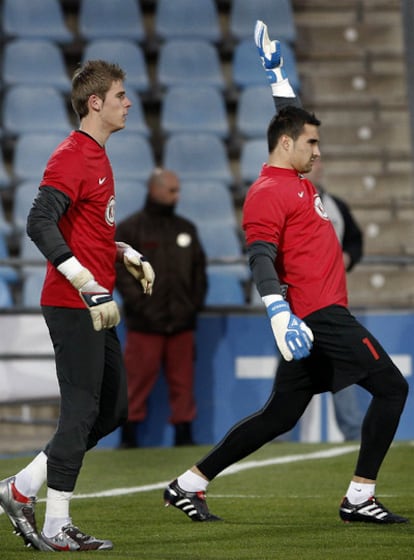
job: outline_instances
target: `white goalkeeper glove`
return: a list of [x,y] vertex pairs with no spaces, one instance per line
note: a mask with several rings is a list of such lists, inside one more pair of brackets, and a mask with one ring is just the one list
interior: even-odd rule
[[129,245],[122,242],[116,242],[117,250],[117,259],[123,262],[129,273],[141,283],[144,293],[144,294],[151,295],[155,278],[155,273],[150,263],[146,260],[144,256]]
[[276,341],[277,346],[281,354],[286,361],[297,360],[310,356],[310,352],[314,338],[312,331],[305,323],[291,312],[289,304],[280,296],[276,295],[274,296],[264,296],[263,300],[266,306],[266,309],[271,322],[272,331]]
[[255,42],[264,68],[274,96],[285,97],[295,97],[295,94],[288,80],[283,64],[283,58],[281,55],[281,43],[277,40],[270,41],[268,34],[267,25],[263,22],[257,19],[254,32]]
[[120,315],[118,307],[111,294],[107,289],[98,284],[89,270],[81,265],[75,257],[71,257],[56,267],[69,281],[73,287],[77,289],[81,298],[89,310],[92,319],[93,327],[97,332],[103,329],[109,329],[118,325],[120,321]]

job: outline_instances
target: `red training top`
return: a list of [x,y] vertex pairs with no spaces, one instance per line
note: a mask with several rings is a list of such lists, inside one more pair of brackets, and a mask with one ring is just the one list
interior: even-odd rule
[[[50,186],[65,193],[72,200],[68,210],[58,222],[59,229],[72,252],[82,265],[89,269],[99,284],[112,292],[115,284],[115,260],[116,256],[114,207],[115,201],[113,172],[105,150],[91,137],[79,131],[73,131],[54,151],[47,164],[40,186]],[[85,306],[78,293],[69,282],[49,261],[41,297],[41,305],[80,308]]]
[[278,249],[275,266],[280,282],[288,285],[287,299],[294,314],[302,318],[317,310],[333,304],[347,306],[346,276],[343,261],[342,250],[334,229],[323,207],[320,197],[312,183],[294,170],[270,166],[265,163],[259,177],[249,189],[244,205],[243,216],[243,227],[245,231],[247,246],[256,241],[263,241],[275,244]]

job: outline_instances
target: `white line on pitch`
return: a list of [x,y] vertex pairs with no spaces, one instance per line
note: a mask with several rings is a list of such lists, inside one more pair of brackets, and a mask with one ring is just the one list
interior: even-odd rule
[[[283,456],[270,459],[245,461],[231,466],[226,469],[217,476],[225,476],[237,473],[242,471],[274,465],[311,460],[335,457],[350,453],[359,449],[358,445],[338,447],[326,450],[300,454]],[[114,497],[163,489],[171,480],[133,487],[119,488],[92,493],[74,494],[72,499],[86,499],[95,498]],[[0,514],[4,513],[0,506]],[[38,501],[45,502],[45,498]]]
[[[359,449],[359,445],[351,445],[353,446],[338,447],[327,450],[291,455],[269,459],[252,461],[248,461],[233,465],[223,471],[219,476],[224,476],[234,474],[246,470],[264,467],[268,466],[309,460],[322,459],[340,456],[349,453],[353,452]],[[86,494],[75,494],[72,498],[81,499],[120,496],[128,494],[146,492],[162,489],[172,480],[133,487],[121,488]]]

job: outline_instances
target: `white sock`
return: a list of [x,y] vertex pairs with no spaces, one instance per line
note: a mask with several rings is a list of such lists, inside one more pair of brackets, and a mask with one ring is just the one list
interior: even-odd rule
[[47,492],[46,511],[43,532],[45,536],[50,538],[59,533],[63,526],[64,526],[72,522],[69,514],[69,505],[73,492],[69,492],[59,491],[48,487]]
[[16,489],[25,496],[29,497],[36,496],[39,490],[46,480],[47,474],[47,455],[42,451],[24,468],[16,474],[15,481]]
[[192,492],[205,491],[208,485],[209,481],[197,474],[190,470],[188,470],[178,477],[177,482],[181,489],[187,492]]
[[351,481],[347,491],[346,496],[350,503],[356,505],[360,504],[366,501],[370,498],[375,495],[375,483],[360,483]]

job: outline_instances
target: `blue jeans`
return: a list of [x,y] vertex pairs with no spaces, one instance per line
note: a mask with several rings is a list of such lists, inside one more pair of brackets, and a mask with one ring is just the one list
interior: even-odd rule
[[359,440],[361,435],[361,426],[363,415],[358,402],[357,394],[355,385],[351,385],[343,389],[332,395],[334,405],[335,415],[338,426],[346,441],[353,440]]

